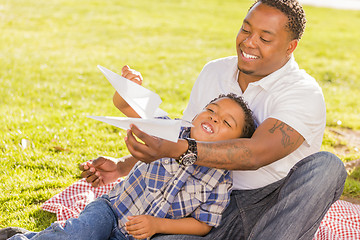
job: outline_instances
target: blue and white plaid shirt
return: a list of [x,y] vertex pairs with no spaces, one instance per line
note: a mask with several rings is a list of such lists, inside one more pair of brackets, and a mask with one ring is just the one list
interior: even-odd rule
[[[194,165],[186,167],[178,164],[175,159],[169,158],[163,158],[149,164],[138,162],[125,179],[114,187],[109,193],[110,201],[118,216],[118,222],[120,230],[127,236],[130,237],[124,229],[125,224],[127,221],[127,216],[140,215],[150,215],[161,218],[178,219],[190,216],[211,226],[218,226],[220,222],[222,213],[228,204],[230,199],[230,193],[232,186],[232,182],[231,173],[226,170],[216,169]],[[189,136],[190,130],[185,128],[181,130],[180,138],[184,138]]]

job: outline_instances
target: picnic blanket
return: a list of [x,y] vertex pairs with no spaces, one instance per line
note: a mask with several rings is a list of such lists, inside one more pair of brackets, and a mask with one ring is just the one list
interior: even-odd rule
[[[70,186],[63,191],[49,199],[42,205],[42,209],[56,214],[59,222],[63,223],[70,218],[77,218],[79,214],[85,207],[89,203],[98,197],[110,191],[121,179],[118,179],[117,181],[101,187],[95,188],[85,181],[85,179],[81,179]],[[346,201],[338,200],[331,207],[322,221],[317,231],[313,240],[351,240],[360,239],[360,206]]]

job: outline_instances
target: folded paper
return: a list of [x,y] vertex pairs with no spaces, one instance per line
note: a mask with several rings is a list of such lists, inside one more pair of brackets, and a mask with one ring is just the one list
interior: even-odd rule
[[99,65],[98,67],[112,85],[123,99],[138,113],[140,117],[145,119],[150,118],[165,116],[168,114],[159,108],[162,101],[159,95],[145,88],[140,85],[129,80]]
[[125,130],[130,128],[130,124],[133,124],[143,131],[153,136],[168,140],[173,142],[177,142],[181,126],[188,127],[192,127],[191,123],[184,120],[162,119],[152,119],[130,118],[125,117],[91,116],[87,116],[90,118],[107,123]]

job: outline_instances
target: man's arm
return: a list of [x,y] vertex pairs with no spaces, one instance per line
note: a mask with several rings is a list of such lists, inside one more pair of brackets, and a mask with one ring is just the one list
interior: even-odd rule
[[210,167],[221,168],[232,170],[255,170],[278,160],[288,155],[294,151],[303,143],[304,139],[298,132],[286,124],[276,119],[271,118],[266,120],[258,127],[251,139],[236,139],[228,141],[199,143],[198,146],[198,152],[199,156],[196,164]]
[[[303,143],[304,139],[298,132],[286,124],[274,118],[269,118],[262,123],[256,130],[253,136],[249,139],[245,138],[235,139],[217,142],[197,142],[198,156],[197,165],[232,170],[254,170],[278,160],[288,155],[298,148]],[[137,159],[144,162],[151,162],[162,157],[168,157],[177,158],[188,149],[187,140],[180,140],[176,143],[152,137],[139,130],[136,126],[132,126],[125,139],[126,144],[131,154]],[[137,141],[133,133],[144,142]]]
[[144,239],[150,237],[156,233],[171,234],[182,234],[199,235],[201,236],[205,235],[210,231],[212,227],[191,217],[184,218],[178,219],[174,219],[160,218],[148,215],[140,215],[136,216],[128,216],[129,221],[126,224],[126,231],[137,239]]

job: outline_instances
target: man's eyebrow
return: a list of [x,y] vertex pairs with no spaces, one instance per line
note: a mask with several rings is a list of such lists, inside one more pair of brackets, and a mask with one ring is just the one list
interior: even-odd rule
[[[276,35],[274,33],[268,30],[262,30],[262,32],[272,35]],[[249,22],[245,19],[244,18],[243,23],[244,23],[250,26],[250,27],[253,26],[249,23],[251,22]]]
[[251,26],[251,24],[245,19],[244,18],[243,23],[244,23]]

